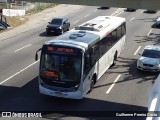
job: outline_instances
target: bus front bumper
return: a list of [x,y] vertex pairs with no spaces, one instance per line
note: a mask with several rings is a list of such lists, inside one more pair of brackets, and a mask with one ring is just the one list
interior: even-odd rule
[[39,90],[41,94],[43,94],[51,96],[64,98],[75,99],[82,99],[83,98],[82,93],[82,92],[78,90],[74,92],[67,92],[53,91],[44,87],[41,85],[39,85]]

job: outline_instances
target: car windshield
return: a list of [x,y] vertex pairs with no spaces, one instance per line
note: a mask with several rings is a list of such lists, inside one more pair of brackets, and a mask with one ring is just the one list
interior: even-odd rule
[[61,81],[65,82],[66,81],[71,82],[75,82],[80,80],[81,70],[81,57],[79,56],[68,55],[58,54],[48,54],[44,53],[46,54],[42,54],[42,60],[41,62],[40,73],[42,77],[47,79],[51,79],[55,81]]
[[160,51],[154,50],[145,49],[142,55],[142,56],[146,57],[155,58],[160,58]]
[[51,24],[62,25],[62,19],[58,19],[56,18],[57,19],[52,19]]

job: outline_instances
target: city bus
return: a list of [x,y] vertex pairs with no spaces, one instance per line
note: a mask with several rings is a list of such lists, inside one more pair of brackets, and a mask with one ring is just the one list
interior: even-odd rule
[[41,94],[58,97],[73,99],[80,99],[84,98],[87,93],[91,92],[97,80],[99,80],[102,75],[108,70],[110,66],[115,65],[117,58],[121,52],[124,47],[126,32],[126,22],[125,18],[112,16],[99,16],[86,22],[80,25],[61,35],[56,37],[51,40],[44,43],[42,47],[37,51],[35,56],[35,60],[38,60],[38,52],[41,51],[39,71],[39,90]]

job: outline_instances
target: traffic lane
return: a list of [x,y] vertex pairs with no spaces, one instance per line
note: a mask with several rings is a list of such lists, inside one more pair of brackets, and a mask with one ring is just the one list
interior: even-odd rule
[[159,28],[155,29],[156,28],[152,29],[152,30],[151,34],[146,38],[149,39],[151,43],[149,44],[160,45],[160,35],[159,31],[160,29]]
[[[17,44],[19,44],[23,42],[24,43],[29,40],[26,39],[29,39],[28,37],[31,37],[37,36],[40,35],[36,33],[39,33],[38,30],[44,30],[44,32],[46,27],[48,23],[48,20],[43,20],[38,22],[40,22],[39,24],[41,25],[37,26],[38,25],[34,26],[30,26],[32,27],[31,30],[29,30],[25,32],[22,33],[21,30],[18,34],[17,32],[17,35],[7,39],[7,40],[1,42],[0,47],[1,50],[5,48],[10,47],[8,48],[15,46],[15,48],[19,48],[20,44],[19,47]],[[74,17],[77,13],[78,12],[80,11],[75,11],[77,12],[72,12],[66,15],[74,14]],[[91,10],[86,7],[85,8],[86,13],[88,9],[88,11]],[[30,38],[30,40],[37,40],[35,39],[37,38],[32,38],[32,39]],[[81,16],[80,13],[79,15]],[[50,39],[45,39],[48,40]],[[42,29],[43,27],[44,29]],[[24,46],[23,44],[22,46]],[[18,47],[16,47],[17,45]],[[30,42],[31,44],[31,41]]]
[[[57,111],[80,111],[84,112],[91,111],[113,111],[117,110],[121,111],[123,107],[124,112],[130,109],[134,111],[139,110],[143,110],[146,108],[139,106],[126,104],[124,103],[119,103],[106,100],[102,100],[91,98],[85,98],[81,100],[76,100],[64,99],[46,96],[41,95],[38,90],[38,79],[36,75],[38,73],[33,72],[31,75],[30,71],[37,71],[37,65],[31,67],[22,74],[19,74],[19,75],[15,77],[15,81],[9,81],[10,85],[11,86],[1,85],[0,86],[0,94],[2,97],[2,99],[0,99],[1,106],[0,110],[3,111],[49,111],[53,113]],[[21,78],[24,80],[29,81],[25,84],[21,86],[21,83],[14,82]],[[4,93],[5,90],[5,95]]]
[[[33,32],[28,32],[30,33],[26,36],[21,37],[17,36],[19,37],[15,39],[19,41],[16,41],[16,43],[18,43],[22,42],[22,40],[26,37],[28,37],[28,35],[33,36],[33,33],[35,36],[35,33]],[[11,42],[13,43],[10,42],[10,45],[13,46],[14,46],[15,43]],[[6,44],[5,47],[2,43],[1,45],[3,45],[3,48],[6,48]],[[92,8],[95,9],[95,7]],[[85,11],[87,11],[86,8]],[[93,11],[92,9],[91,11]],[[47,40],[49,40],[48,38]],[[104,11],[104,10],[103,9],[103,11]],[[106,11],[105,12],[106,14]],[[102,12],[101,11],[101,13],[102,13]],[[72,12],[72,14],[73,14],[73,13]],[[74,14],[74,16],[75,16],[75,15]],[[84,16],[83,15],[83,17],[84,17]],[[82,18],[82,17],[81,16],[81,18]],[[85,20],[86,22],[86,19]],[[44,28],[45,28],[45,27],[44,26]],[[24,41],[23,40],[23,42],[24,42]],[[23,44],[23,46],[24,46],[24,45]]]
[[[31,44],[33,43],[31,42],[38,41],[36,40],[42,41],[41,43],[48,40],[52,39],[54,37],[50,36],[49,35],[49,39],[47,35],[46,37],[45,31],[45,27],[46,29],[47,24],[44,24],[39,27],[39,28],[32,30],[26,32],[21,34],[22,35],[15,36],[11,38],[6,41],[1,42],[0,49],[3,50],[3,48],[6,53],[8,47],[11,51],[12,51],[25,46]],[[90,13],[92,16],[91,17],[87,16],[86,19],[85,16],[86,15],[78,15],[82,18],[84,18],[83,21],[81,20],[81,22],[78,18],[77,20],[78,20],[82,23],[84,21],[87,21],[88,20],[95,17],[101,13],[101,15],[106,15],[106,11],[105,10],[97,12],[98,13],[93,12],[93,11],[95,10],[91,10],[88,8],[86,8],[85,11],[89,10],[89,12],[92,12],[94,13]],[[74,26],[71,25],[71,29],[72,28],[76,26],[80,24],[78,23],[76,24],[72,25]],[[41,40],[38,36],[39,32],[41,37],[42,35],[43,37],[43,39],[41,38]],[[95,7],[92,7],[92,9],[95,9]],[[71,13],[75,16],[77,13],[75,14]],[[117,10],[115,9],[117,8],[113,8],[112,12],[114,9]],[[111,11],[108,11],[108,15],[109,13]],[[43,33],[44,32],[43,36],[42,34],[40,33]],[[42,29],[43,27],[44,29]],[[13,41],[10,41],[11,40]]]
[[[77,13],[74,13],[70,14],[67,16],[65,17],[69,18],[71,25],[70,29],[72,29],[77,26],[85,22],[98,16],[110,15],[117,11],[118,8],[112,8],[108,10],[97,10],[96,7],[92,7],[94,6],[87,8],[83,9]],[[43,27],[40,27],[45,29],[43,30],[39,29],[39,32],[37,33],[41,33],[38,35],[42,37],[46,40],[50,40],[55,37],[58,36],[53,34],[49,36],[47,35],[46,34],[45,30],[46,26],[44,24]],[[78,17],[77,15],[78,13]]]
[[[108,73],[110,75],[109,77],[104,75],[100,79],[104,81],[106,78],[106,81],[110,81],[105,83],[107,84],[101,83],[101,85],[97,85],[95,88],[100,90],[100,88],[104,87],[103,88],[99,93],[103,93],[103,91],[105,88],[107,93],[108,89],[107,85],[108,86],[113,84],[116,77],[115,76],[116,73],[117,77],[120,73],[122,77],[119,79],[123,79],[119,81],[124,81],[124,87],[125,85],[126,79],[125,78],[127,77],[132,78],[131,80],[135,77],[137,79],[141,79],[142,76],[138,76],[136,72],[134,70],[133,71],[131,66],[134,61],[134,66],[136,66],[137,56],[136,57],[132,57],[134,56],[135,47],[136,45],[132,38],[131,37],[135,34],[133,34],[134,32],[128,32],[132,34],[127,36],[130,36],[126,38],[126,43],[124,51],[122,53],[118,59],[118,61],[120,65],[116,67],[111,70],[109,70],[105,73]],[[134,89],[129,89],[130,87],[132,88],[134,86],[135,90],[137,90],[138,89],[137,87],[139,86],[134,85],[134,82],[132,84],[132,81],[129,85],[129,87],[125,87],[128,89],[128,94],[129,93],[134,91]],[[104,94],[98,94],[98,92],[94,94],[96,95],[97,93],[97,98],[105,99],[107,95],[104,91]],[[126,95],[126,97],[123,96],[124,101],[128,101],[131,105],[133,102],[133,105],[135,101],[129,100]],[[141,34],[146,34],[147,32],[147,27],[144,32],[144,29],[141,33],[141,30],[136,30],[135,32]],[[115,96],[110,97],[110,98],[112,102],[112,97],[113,97],[113,100],[118,98]],[[138,22],[137,25],[137,26],[134,24],[137,28],[142,24]],[[145,88],[149,88],[144,85],[144,90],[142,90],[143,92],[147,89]],[[130,31],[133,31],[135,29],[131,27],[129,27],[130,29]],[[149,79],[153,79],[155,77],[154,74],[152,78],[152,74]],[[141,96],[141,94],[139,94],[135,96]],[[114,80],[112,76],[112,74],[114,76]],[[125,93],[125,92],[122,87],[122,90]],[[118,90],[117,93],[120,91],[122,91],[121,90]],[[142,103],[136,103],[140,105]],[[147,78],[149,76],[146,76],[146,80]],[[144,26],[147,26],[145,23]],[[146,44],[148,44],[147,41]],[[128,82],[130,80],[129,78]],[[119,87],[117,88],[121,88],[121,87]],[[138,93],[136,92],[135,92],[136,94]],[[149,30],[149,25],[148,28]],[[108,79],[111,78],[113,79]],[[131,94],[130,96],[132,97]],[[133,73],[133,77],[132,75]],[[124,78],[125,80],[123,80]],[[131,86],[130,85],[131,83]],[[116,88],[116,85],[115,86]],[[112,90],[111,91],[112,93]],[[143,100],[142,101],[143,103]]]
[[[21,69],[22,69],[26,66],[32,63],[29,63],[29,61],[33,61],[35,52],[36,52],[35,48],[38,50],[34,45],[39,45],[38,49],[39,48],[43,45],[43,42],[48,40],[51,39],[46,37],[45,40],[38,36],[37,37],[37,33],[39,33],[39,31],[35,31],[35,29],[31,30],[33,31],[29,31],[25,33],[27,34],[23,34],[17,37],[16,37],[15,41],[19,43],[13,44],[14,39],[13,41],[8,40],[3,42],[4,48],[6,49],[0,48],[2,49],[1,52],[2,54],[6,54],[8,53],[6,52],[11,53],[7,55],[3,55],[3,58],[1,60],[3,59],[3,61],[6,61],[1,63],[2,65],[0,66],[4,66],[6,64],[4,63],[9,63],[9,67],[5,67],[8,69],[3,69],[0,73],[5,75],[1,76],[4,77],[0,80],[4,80],[8,75],[8,74],[14,74],[12,71],[15,70],[15,71],[19,71],[20,69],[17,69],[17,66],[22,68]],[[23,57],[23,56],[21,57],[20,55],[26,55],[22,53],[24,52],[22,51],[30,51],[30,49],[35,49],[32,51],[35,51],[34,53],[32,52],[32,56],[31,60],[30,58],[27,54],[27,57]],[[19,54],[19,58],[18,56],[14,57],[17,59],[15,61],[13,58],[11,58],[10,54],[15,53],[13,52],[17,52],[17,54]],[[12,46],[10,47],[6,47],[8,44]],[[24,45],[21,45],[23,43],[23,40],[25,40]],[[9,73],[7,74],[5,74],[3,73]],[[42,30],[40,29],[39,29],[40,31]],[[20,59],[21,61],[21,62],[19,61]],[[15,62],[12,62],[13,60]],[[31,52],[27,52],[30,53],[31,53]],[[22,59],[24,58],[25,60]],[[96,16],[95,14],[94,16]],[[20,48],[20,44],[21,46]],[[12,61],[10,60],[12,59]],[[17,60],[17,64],[16,62]],[[26,44],[28,45],[25,45]],[[10,72],[11,70],[11,73]]]
[[144,18],[140,20],[145,20],[145,22],[148,22],[154,19],[158,13],[158,12],[154,14],[145,13],[143,9],[139,9],[133,12],[129,12],[125,10],[124,11],[120,16],[123,17],[125,17],[127,21],[131,21],[138,17],[142,17]]
[[[149,44],[153,44],[158,45],[160,44],[160,33],[159,32],[160,28],[154,26],[155,22],[154,20],[151,26],[151,30],[152,30],[149,35],[148,35],[146,39],[151,43]],[[159,13],[160,14],[159,10],[157,15],[157,17]]]
[[[93,96],[96,96],[96,95],[93,95]],[[27,77],[27,79],[29,78]],[[101,93],[101,92],[98,92]],[[116,108],[116,109],[118,109]],[[37,70],[38,71],[38,70]],[[25,75],[26,75],[26,74]],[[16,80],[15,81],[16,81]],[[17,83],[17,82],[16,82]],[[11,84],[10,84],[11,85]]]
[[158,16],[159,12],[159,10],[157,13],[151,14],[147,13],[143,10],[141,9],[136,10],[138,11],[132,12],[126,12],[125,9],[123,13],[118,16],[123,17],[125,17],[127,21],[131,21],[136,19],[134,18],[138,18],[138,20],[143,20],[145,22],[151,22]]
[[[103,106],[103,105],[102,104],[102,106]],[[117,108],[116,107],[116,109],[117,109]]]
[[112,73],[121,73],[121,75],[120,79],[116,82],[114,87],[108,95],[107,100],[116,102],[121,103],[125,103],[127,104],[140,106],[147,107],[148,93],[153,83],[153,79],[154,81],[158,75],[158,73],[153,73],[138,71],[136,67],[136,65],[137,59],[132,57],[121,56],[118,60],[117,66],[115,66],[114,70],[110,71],[107,72]]
[[[3,80],[9,75],[15,74],[11,71],[17,71],[21,70],[19,68],[20,66],[22,70],[25,66],[26,66],[32,63],[30,62],[31,60],[33,64],[33,62],[35,53],[39,48],[41,48],[44,42],[49,40],[55,36],[48,37],[48,36],[44,38],[45,37],[38,36],[40,32],[40,31],[44,31],[41,29],[46,27],[44,24],[42,28],[41,26],[37,29],[39,30],[33,29],[31,31],[27,31],[27,32],[22,34],[15,37],[13,37],[8,40],[1,42],[1,46],[0,47],[1,51],[0,54],[1,58],[1,62],[0,64],[1,68],[5,68],[1,70],[2,77],[1,75],[1,80]],[[32,48],[34,52],[29,51],[31,50]],[[32,53],[31,55],[28,54]],[[25,52],[27,53],[22,53]],[[28,50],[28,53],[27,52]],[[33,57],[30,57],[31,56]]]
[[[0,61],[1,70],[0,73],[0,84],[7,79],[13,80],[15,79],[11,77],[14,76],[18,73],[24,69],[28,67],[35,62],[35,53],[39,48],[39,46],[34,45],[34,47],[30,47],[27,51],[23,50],[16,52],[6,54],[0,57],[1,60]],[[18,80],[17,82],[19,82]]]
[[[112,77],[114,78],[114,74]],[[111,79],[112,81],[112,78]],[[94,95],[94,97],[95,97],[95,96]],[[96,97],[97,97],[97,96],[96,95]],[[100,99],[100,98],[99,97],[99,99]]]
[[[148,90],[152,84],[152,82],[145,82],[144,85],[139,85],[141,86],[137,85],[146,80],[151,80],[151,81],[155,79],[156,77],[156,75],[152,74],[147,75],[144,73],[145,74],[137,73],[136,65],[137,57],[138,56],[133,57],[133,50],[131,50],[132,46],[135,46],[135,43],[133,42],[128,42],[126,46],[125,44],[125,49],[123,53],[121,55],[119,59],[118,57],[118,61],[120,65],[116,67],[115,65],[115,69],[110,73],[121,73],[122,75],[122,77],[118,81],[113,89],[113,91],[115,91],[112,96],[112,90],[111,92],[111,96],[109,96],[109,99],[112,101],[118,100],[122,100],[121,103],[126,103],[138,105],[142,105],[145,106],[147,101]],[[121,92],[119,93],[126,93],[124,94],[118,94],[119,95],[117,99],[117,94],[117,93]],[[139,93],[138,91],[141,87],[141,91]],[[143,98],[138,99],[143,95],[144,94]],[[146,42],[145,44],[150,44]],[[131,38],[130,41],[133,41]],[[139,31],[140,34],[140,30],[137,31],[137,32]],[[111,72],[109,71],[108,71],[109,73]],[[118,84],[121,83],[120,85]],[[135,79],[137,80],[134,80]],[[106,90],[107,92],[107,89]],[[104,96],[105,98],[105,95]],[[144,98],[146,99],[143,99]]]
[[[97,9],[98,6],[88,6],[90,7],[85,7],[81,9],[76,13],[72,13],[67,15],[66,17],[69,18],[71,24],[71,28],[69,29],[71,29],[85,22],[98,16],[111,15],[117,11],[119,9],[117,8],[112,8],[105,10]],[[44,32],[43,30],[39,32],[41,37],[51,37],[52,39],[52,36],[47,36],[45,32],[45,29],[44,29]],[[46,28],[47,27],[43,25],[43,28],[45,28]],[[47,40],[49,40],[48,38]]]
[[92,14],[94,14],[99,11],[97,10],[98,6],[84,6],[83,8],[79,9],[80,10],[75,13],[72,13],[67,15],[67,18],[70,20],[71,24],[72,25],[76,23],[76,21],[80,21],[85,18],[91,15]]
[[[135,44],[133,40],[131,39],[130,38],[134,36],[134,33],[138,33],[143,34],[141,33],[141,31],[137,31],[137,29],[135,32],[135,27],[136,29],[143,24],[141,22],[143,21],[139,22],[140,21],[133,22],[133,24],[128,21],[127,20],[127,34],[128,32],[126,39],[125,50],[121,53],[124,54],[126,56],[132,54],[135,50],[136,47],[134,47],[134,43]],[[107,90],[109,88],[106,86],[112,85],[112,81],[114,81],[116,76],[118,76],[119,73],[123,73],[125,72],[123,69],[123,71],[115,72],[114,73],[116,74],[111,74],[110,73],[108,78],[107,76],[109,75],[106,76],[107,78],[107,80],[101,80],[103,81],[108,81],[112,80],[111,81],[110,83],[106,82],[106,83],[107,84],[103,85],[104,83],[103,82],[99,84],[102,84],[102,85],[99,85],[97,86],[106,87]],[[143,30],[144,33],[142,33],[145,34],[147,33],[147,29],[145,29],[146,31]],[[100,79],[105,79],[105,76],[104,74],[103,77]],[[132,27],[133,25],[134,23],[134,27]],[[98,98],[102,98],[104,97],[100,97]],[[130,31],[128,31],[129,28]],[[97,95],[100,96],[102,95]],[[125,14],[124,12],[123,14]],[[144,26],[146,26],[145,24]],[[126,69],[126,71],[126,73],[127,71]],[[107,74],[107,72],[105,73]],[[97,88],[96,86],[95,88]],[[148,28],[149,30],[149,27]]]
[[[3,49],[6,53],[8,51],[7,49],[11,50],[12,51],[25,46],[33,43],[36,41],[39,41],[41,46],[45,40],[46,41],[50,40],[54,38],[54,36],[46,36],[45,30],[47,25],[47,21],[46,21],[45,25],[43,21],[43,24],[38,27],[36,28],[38,29],[33,29],[24,33],[21,34],[13,37],[9,39],[6,41],[1,42],[0,48],[1,52]],[[91,12],[93,13],[89,13],[93,16],[91,17],[87,16],[86,18],[85,15],[87,13],[81,12],[83,13],[79,14],[80,18],[83,18],[83,21],[79,19],[73,20],[74,22],[72,23],[71,21],[71,28],[75,27],[76,26],[80,24],[78,23],[72,24],[76,21],[79,20],[79,22],[87,21],[88,20],[95,17],[101,13],[103,14],[107,12],[103,10],[103,12],[101,11],[97,12],[97,13],[93,11],[97,8],[95,7],[91,7],[87,8],[87,7],[84,9],[83,10],[88,13]],[[78,14],[76,13],[71,13],[75,16]],[[71,20],[74,19],[73,17]],[[42,37],[44,38],[39,38]]]
[[[138,17],[133,20],[134,21],[127,22],[127,32],[126,43],[125,48],[126,50],[135,51],[134,54],[135,55],[139,54],[137,53],[141,51],[142,51],[145,46],[149,44],[156,44],[154,43],[159,42],[154,38],[158,37],[158,34],[154,34],[154,30],[151,27],[152,24],[154,23],[152,19],[153,19],[153,16],[150,16],[150,18],[147,18],[148,14],[145,15],[147,16],[141,17],[143,16],[139,16],[139,19]],[[149,21],[147,23],[146,21],[146,17]],[[134,42],[134,44],[133,46],[129,44],[133,44],[132,42]],[[131,51],[130,54],[132,54]],[[154,16],[156,16],[155,14]],[[140,26],[142,27],[139,27]]]
[[[126,30],[127,28],[126,37],[126,41],[125,48],[127,51],[125,52],[130,52],[131,55],[133,51],[136,51],[139,46],[146,46],[144,45],[149,44],[149,41],[146,39],[151,29],[151,27],[150,27],[152,23],[153,22],[145,22],[145,19],[146,17],[143,18],[143,16],[139,16],[139,19],[137,16],[133,21],[127,21],[126,28],[127,26]],[[144,20],[139,20],[140,17],[142,19]],[[132,45],[129,44],[134,44]]]
[[82,16],[78,16],[74,15],[77,16],[72,18],[74,19],[71,19],[71,23],[73,23],[74,27],[83,23],[98,16],[109,16],[116,12],[118,9],[119,8],[109,8],[111,9],[104,10],[94,9],[89,12],[86,12],[84,11]]
[[[11,30],[0,34],[0,40],[5,40],[10,37],[12,36],[16,36],[18,34],[22,34],[20,33],[26,32],[30,30],[34,29],[40,25],[45,23],[46,20],[48,23],[48,19],[50,19],[54,17],[55,16],[59,16],[59,15],[63,16],[67,16],[66,15],[71,13],[76,12],[81,8],[84,6],[76,5],[65,5],[61,4],[63,5],[58,5],[52,8],[49,8],[42,11],[33,15],[26,16],[30,18],[27,19],[31,19],[28,22],[21,26],[15,28],[14,31]],[[18,33],[16,34],[15,35],[15,30]],[[32,27],[28,28],[28,26],[29,25]],[[66,12],[63,12],[64,11]]]

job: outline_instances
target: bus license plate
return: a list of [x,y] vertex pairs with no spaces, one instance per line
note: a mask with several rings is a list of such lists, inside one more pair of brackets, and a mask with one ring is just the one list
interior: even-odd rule
[[63,96],[65,95],[61,92],[56,92],[54,93],[58,96]]

